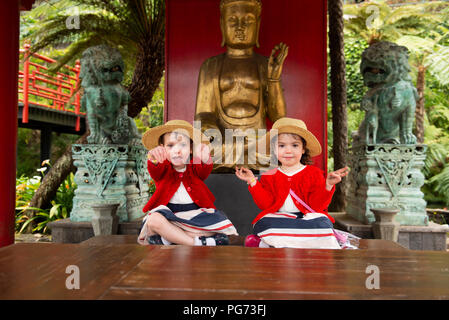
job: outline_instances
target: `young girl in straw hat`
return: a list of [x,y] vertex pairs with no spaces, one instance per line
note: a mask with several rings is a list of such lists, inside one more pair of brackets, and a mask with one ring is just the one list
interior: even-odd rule
[[[149,172],[156,185],[156,190],[142,211],[148,212],[143,221],[142,228],[138,238],[139,244],[167,244],[204,245],[226,245],[230,243],[227,235],[237,235],[236,229],[223,212],[216,210],[214,204],[215,198],[203,181],[207,178],[213,167],[208,145],[199,142],[208,140],[198,130],[193,128],[191,124],[182,120],[170,120],[166,124],[151,129],[144,134],[142,140],[145,147],[149,150],[147,163]],[[201,139],[192,151],[193,140],[195,136]]]
[[278,168],[265,172],[259,181],[250,170],[242,167],[235,170],[238,178],[248,183],[248,188],[255,202],[262,211],[253,221],[254,235],[249,235],[245,241],[245,246],[274,247],[312,248],[332,248],[339,249],[340,247],[333,231],[333,225],[334,219],[325,212],[332,198],[336,184],[340,182],[342,178],[348,174],[348,168],[344,168],[328,173],[326,179],[320,169],[309,164],[311,157],[319,155],[322,147],[316,138],[307,128],[303,121],[290,118],[281,118],[274,123],[272,128],[265,138],[277,158],[280,165]]

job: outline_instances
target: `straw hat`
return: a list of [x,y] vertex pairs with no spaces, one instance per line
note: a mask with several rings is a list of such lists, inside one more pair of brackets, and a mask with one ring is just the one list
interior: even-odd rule
[[142,138],[142,142],[146,149],[151,150],[159,145],[159,138],[166,133],[173,132],[187,133],[192,140],[194,139],[194,135],[202,140],[199,142],[209,144],[209,139],[197,129],[192,126],[189,122],[182,120],[171,120],[162,125],[158,126],[150,129],[144,133]]
[[[296,134],[302,137],[306,142],[306,147],[310,152],[310,156],[313,157],[321,154],[322,150],[321,146],[319,142],[315,136],[311,132],[307,130],[307,126],[302,120],[291,118],[284,117],[279,119],[273,124],[272,128],[266,135],[266,145],[271,147],[270,143],[274,137],[282,133],[287,133]],[[277,134],[275,133],[275,129],[277,130]]]

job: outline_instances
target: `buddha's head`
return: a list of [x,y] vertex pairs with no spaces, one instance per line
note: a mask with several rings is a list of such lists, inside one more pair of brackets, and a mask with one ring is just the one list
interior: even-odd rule
[[250,48],[255,46],[259,47],[259,39],[258,41],[262,5],[260,0],[221,0],[220,9],[221,14],[220,25],[223,39],[221,45],[233,48],[240,49]]

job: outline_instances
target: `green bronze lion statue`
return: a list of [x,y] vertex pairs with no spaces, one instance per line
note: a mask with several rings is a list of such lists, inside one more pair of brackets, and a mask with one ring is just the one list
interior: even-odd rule
[[84,90],[81,103],[87,113],[87,117],[90,133],[87,139],[89,144],[127,144],[136,145],[141,144],[141,137],[133,120],[127,115],[128,105],[130,100],[130,96],[127,90],[122,86],[124,70],[124,63],[120,53],[118,50],[105,45],[98,45],[86,49],[83,53],[81,61],[81,70],[80,77],[82,80],[81,85]]
[[385,41],[381,41],[373,44],[363,52],[360,68],[365,84],[369,89],[361,103],[361,108],[366,111],[365,116],[354,139],[360,143],[373,144],[416,144],[416,138],[412,131],[415,116],[416,102],[418,98],[417,90],[413,85],[409,74],[410,70],[408,59],[408,48]]

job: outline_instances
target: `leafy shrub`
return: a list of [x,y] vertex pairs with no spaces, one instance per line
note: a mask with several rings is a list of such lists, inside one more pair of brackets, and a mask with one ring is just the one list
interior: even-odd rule
[[[48,223],[62,219],[68,218],[72,208],[74,193],[77,186],[74,180],[74,174],[70,173],[64,182],[58,188],[55,199],[51,201],[52,208],[46,209],[36,208],[28,206],[34,194],[39,187],[46,167],[43,167],[37,170],[41,172],[42,177],[36,176],[29,178],[23,175],[20,178],[16,179],[16,203],[15,226],[16,232],[21,233],[25,230],[30,223],[36,223],[36,227],[31,231],[35,232],[49,234]],[[33,216],[26,214],[34,210],[34,214]],[[44,161],[43,166],[45,163],[50,164]]]

